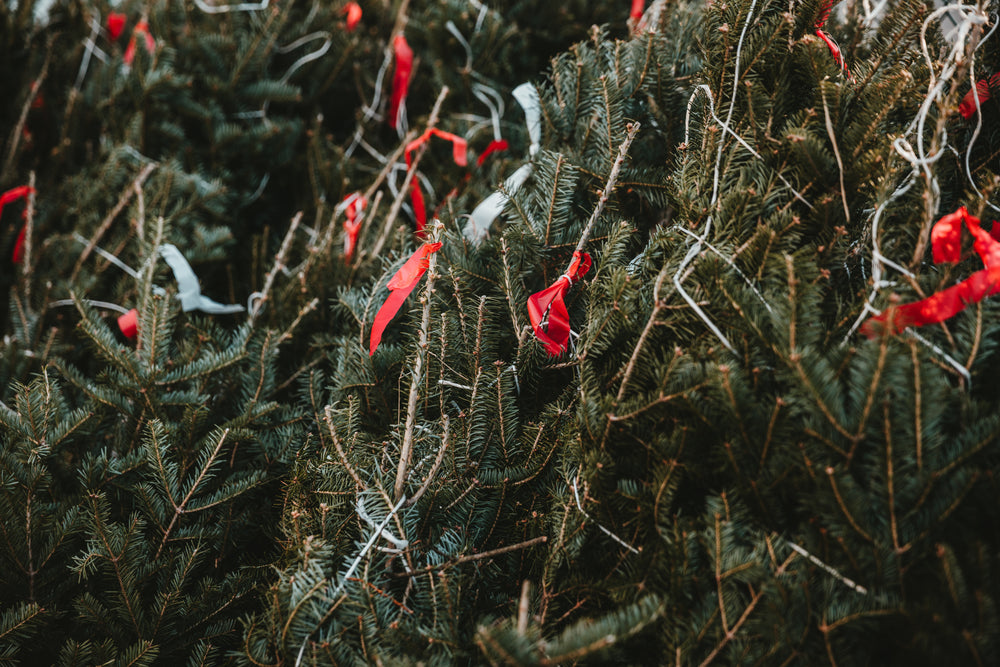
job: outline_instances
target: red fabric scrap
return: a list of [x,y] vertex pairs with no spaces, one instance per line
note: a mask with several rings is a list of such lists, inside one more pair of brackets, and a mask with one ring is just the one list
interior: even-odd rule
[[509,144],[505,139],[492,140],[477,160],[477,167],[481,167],[488,156],[492,153],[506,150],[509,148]]
[[344,258],[346,265],[351,262],[358,238],[363,217],[361,214],[367,206],[367,200],[359,193],[355,193],[345,198],[348,203],[345,210],[345,219],[343,226],[345,232],[344,245]]
[[[35,192],[34,188],[27,186],[19,186],[3,193],[0,197],[0,214],[2,214],[3,208],[8,204],[19,199],[23,199]],[[12,263],[19,264],[23,258],[23,246],[26,232],[26,228],[23,225],[15,242],[14,249],[12,255]],[[27,209],[26,208],[21,216],[26,218]]]
[[632,0],[630,14],[630,19],[635,22],[638,22],[642,17],[645,6],[645,0]]
[[126,313],[118,317],[117,321],[119,328],[124,336],[130,340],[134,339],[137,335],[138,321],[138,313],[136,309],[131,309]]
[[[976,83],[975,90],[978,94],[980,105],[992,98],[991,89],[1000,87],[1000,72],[997,72],[987,79],[981,79]],[[963,118],[968,119],[975,115],[976,111],[975,91],[971,89],[964,97],[959,105],[959,112]]]
[[413,67],[414,55],[403,34],[397,34],[393,44],[395,59],[395,64],[388,120],[391,127],[395,129],[397,126],[400,109],[405,100],[407,94]]
[[142,35],[144,39],[144,44],[148,53],[152,54],[155,50],[155,42],[149,30],[148,22],[144,19],[140,19],[133,30],[131,38],[123,56],[123,60],[125,64],[131,66],[135,56],[136,50],[136,40],[138,35]]
[[349,2],[341,12],[346,14],[346,28],[348,32],[353,32],[360,22],[362,17],[362,9],[357,2]]
[[827,22],[834,6],[840,1],[838,0],[827,0],[822,6],[818,18],[814,25],[816,36],[820,38],[826,45],[832,56],[836,64],[850,77],[850,73],[846,65],[841,49],[823,29]]
[[563,353],[567,348],[570,332],[569,314],[564,299],[572,283],[583,277],[588,271],[591,265],[591,259],[588,253],[575,251],[569,270],[558,278],[551,286],[530,296],[527,303],[528,313],[535,335],[544,345],[549,355],[555,357]]
[[945,289],[917,302],[889,307],[881,314],[866,321],[860,328],[861,333],[870,338],[880,334],[893,335],[913,326],[920,326],[941,322],[954,316],[970,305],[1000,291],[1000,243],[993,234],[988,233],[980,227],[980,220],[968,214],[964,206],[953,213],[945,216],[937,222],[932,230],[932,255],[935,263],[959,261],[961,252],[961,229],[964,224],[974,238],[974,250],[983,261],[985,268],[976,272],[958,284]]
[[[423,134],[412,141],[405,147],[405,159],[408,169],[411,163],[411,154],[434,135],[453,143],[453,159],[458,166],[467,166],[468,161],[467,152],[467,143],[465,139],[454,134],[434,128],[428,128]],[[411,187],[411,203],[413,207],[417,231],[422,232],[426,225],[427,216],[424,197],[420,185],[419,179],[414,176]]]
[[396,314],[429,266],[429,255],[436,252],[442,247],[442,242],[424,243],[403,265],[394,275],[387,285],[391,292],[389,296],[379,310],[374,319],[371,332],[370,347],[370,356],[374,355],[386,327]]
[[106,27],[111,41],[117,41],[123,32],[127,18],[125,13],[121,13],[112,12],[107,16]]

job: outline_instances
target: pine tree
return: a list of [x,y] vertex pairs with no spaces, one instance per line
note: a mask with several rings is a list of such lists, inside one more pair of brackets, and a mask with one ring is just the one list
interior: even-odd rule
[[[184,3],[56,3],[45,15],[31,2],[0,6],[0,69],[12,102],[1,113],[0,192],[27,185],[0,218],[5,260],[0,413],[0,659],[6,664],[923,664],[996,662],[994,473],[1000,420],[995,413],[990,221],[996,181],[995,19],[986,3],[943,9],[915,0],[880,7],[823,0],[656,1],[628,23],[627,3],[421,2],[351,3],[196,2]],[[547,288],[564,300],[570,333],[561,343],[555,304],[537,318],[527,303]],[[937,304],[960,289],[948,319],[904,305]],[[963,206],[964,239],[935,223]],[[487,197],[503,211],[468,221]]]

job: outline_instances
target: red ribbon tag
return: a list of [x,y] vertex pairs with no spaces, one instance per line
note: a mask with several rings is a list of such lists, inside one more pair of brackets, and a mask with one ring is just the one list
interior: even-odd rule
[[345,212],[345,219],[343,227],[345,231],[344,246],[344,255],[345,263],[349,264],[353,256],[360,230],[361,225],[363,218],[360,214],[366,208],[367,200],[359,193],[355,193],[345,198],[348,202]]
[[968,214],[964,206],[944,217],[936,223],[932,231],[932,252],[935,263],[959,261],[961,251],[961,230],[963,222],[974,238],[974,250],[984,262],[985,268],[973,274],[960,283],[913,303],[889,307],[880,315],[870,318],[860,328],[861,333],[870,338],[882,333],[893,335],[911,327],[942,322],[964,310],[968,305],[1000,291],[1000,242],[980,227],[980,220]]
[[630,19],[637,23],[642,17],[645,6],[645,0],[632,0],[630,15]]
[[118,325],[123,335],[130,340],[134,339],[137,335],[138,313],[136,309],[131,309],[126,313],[118,317],[117,320]]
[[[27,186],[19,186],[3,193],[0,197],[0,215],[2,215],[3,208],[8,204],[19,199],[27,198],[28,195],[35,192],[34,188]],[[23,258],[23,245],[26,232],[26,228],[22,226],[15,243],[12,255],[12,263],[19,264]],[[22,217],[26,217],[27,213],[27,208],[22,212]]]
[[348,32],[353,32],[360,22],[362,17],[362,9],[357,2],[348,2],[341,12],[346,14],[346,28]]
[[[994,74],[988,79],[981,79],[976,84],[975,89],[978,94],[980,105],[992,98],[991,88],[1000,87],[1000,72]],[[963,118],[968,119],[975,115],[976,111],[976,103],[974,93],[971,88],[959,105],[959,112]]]
[[[431,136],[435,136],[453,142],[453,159],[458,166],[467,166],[467,143],[465,139],[456,135],[434,128],[429,128],[419,137],[410,142],[405,149],[405,160],[408,168],[411,162],[411,153],[429,140]],[[425,203],[419,180],[416,176],[412,181],[411,190],[411,201],[414,211],[417,232],[421,233],[425,227],[427,218]]]
[[398,311],[429,266],[429,255],[436,252],[442,247],[442,242],[424,243],[403,265],[390,280],[387,286],[391,291],[390,295],[376,314],[371,331],[370,348],[370,356],[374,354],[381,340],[382,335],[389,322],[394,318]]
[[591,259],[588,253],[575,252],[569,270],[566,274],[561,275],[554,284],[528,298],[527,306],[530,320],[536,337],[543,343],[549,355],[555,357],[563,353],[567,348],[570,332],[569,316],[564,300],[566,294],[573,282],[583,277],[588,271],[591,265]]
[[485,160],[491,153],[503,151],[507,150],[509,147],[509,143],[503,139],[494,139],[477,159],[477,167],[481,167]]
[[388,120],[391,127],[396,129],[401,106],[404,102],[407,94],[413,67],[414,55],[403,34],[398,34],[394,39],[394,45],[395,65]]
[[823,29],[828,20],[833,8],[840,0],[827,0],[821,8],[819,16],[814,26],[816,35],[825,43],[835,62],[850,78],[850,72],[847,67],[842,53],[839,47]]
[[106,23],[107,30],[111,41],[117,41],[124,29],[127,16],[123,13],[111,12],[108,16]]
[[155,50],[155,42],[149,31],[149,27],[146,20],[140,19],[133,30],[131,38],[123,56],[123,60],[125,64],[131,66],[135,56],[137,35],[142,35],[144,39],[144,44],[148,53],[152,54]]

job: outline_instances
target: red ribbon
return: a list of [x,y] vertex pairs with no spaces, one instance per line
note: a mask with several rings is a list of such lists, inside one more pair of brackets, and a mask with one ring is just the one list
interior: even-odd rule
[[630,17],[634,22],[638,22],[642,17],[644,11],[645,5],[645,0],[632,0],[631,8],[630,13]]
[[352,32],[360,22],[362,17],[362,9],[357,2],[349,2],[341,12],[347,14],[346,23],[346,28],[348,32]]
[[126,313],[118,317],[117,320],[118,325],[123,335],[130,340],[134,339],[137,335],[138,321],[138,313],[136,309],[131,309]]
[[343,226],[345,231],[344,246],[344,256],[345,264],[349,264],[353,256],[360,230],[361,225],[363,218],[360,214],[365,208],[367,204],[367,200],[359,193],[355,193],[345,198],[345,202],[349,200],[345,210],[345,219]]
[[509,143],[503,139],[494,139],[477,159],[477,167],[481,167],[484,162],[489,155],[495,152],[506,151],[509,147]]
[[394,39],[394,45],[395,65],[388,120],[391,127],[396,129],[401,105],[403,104],[407,94],[413,67],[414,55],[403,34],[398,34]]
[[[29,186],[19,186],[5,192],[0,196],[0,215],[2,215],[3,208],[8,204],[19,199],[24,199],[30,194],[35,192],[35,189]],[[23,258],[23,245],[26,232],[26,228],[23,225],[16,240],[12,256],[12,263],[19,264]],[[27,213],[27,208],[23,212],[22,217],[26,217]]]
[[[411,163],[411,153],[429,140],[432,135],[453,142],[453,159],[458,166],[467,166],[467,143],[465,139],[456,135],[434,128],[429,128],[419,137],[410,142],[405,149],[405,159],[408,169]],[[417,232],[421,233],[426,226],[427,214],[423,195],[418,178],[414,177],[411,186],[411,201],[414,211]]]
[[[976,83],[975,90],[978,94],[980,104],[992,98],[991,88],[1000,87],[1000,72],[994,74],[988,79],[981,79]],[[974,92],[971,88],[959,105],[959,112],[963,118],[968,119],[975,115],[976,111],[976,104]]]
[[386,327],[396,314],[429,266],[429,255],[436,252],[442,247],[442,242],[424,243],[403,265],[390,280],[387,286],[391,291],[390,295],[378,311],[374,319],[371,332],[370,347],[370,356],[374,354],[381,340],[382,335]]
[[155,41],[150,33],[148,24],[145,19],[140,19],[133,30],[131,38],[123,56],[123,60],[125,64],[131,66],[135,56],[137,35],[142,35],[144,38],[144,44],[148,53],[152,54],[155,50]]
[[112,12],[107,16],[106,27],[111,41],[117,41],[124,29],[127,16],[123,13]]
[[841,49],[823,29],[831,13],[834,6],[840,0],[826,0],[826,2],[822,5],[819,16],[814,26],[816,36],[820,38],[826,45],[832,56],[836,64],[850,77],[850,73],[846,65]]
[[[889,307],[880,315],[870,318],[860,328],[861,333],[871,338],[879,334],[894,335],[909,327],[942,322],[964,310],[971,303],[975,303],[992,294],[1000,292],[1000,244],[995,237],[981,228],[979,219],[969,215],[964,206],[953,213],[945,216],[937,222],[932,230],[932,254],[935,263],[959,261],[961,252],[961,230],[963,223],[974,238],[973,248],[983,261],[985,268],[973,274],[960,283],[913,303]],[[1000,232],[1000,228],[995,227],[994,231]]]
[[550,356],[558,356],[566,350],[570,333],[569,315],[564,299],[573,282],[583,277],[588,271],[591,265],[591,259],[588,253],[575,251],[569,270],[558,278],[556,282],[546,289],[536,293],[528,298],[527,306],[530,320],[536,337],[544,344],[546,350]]

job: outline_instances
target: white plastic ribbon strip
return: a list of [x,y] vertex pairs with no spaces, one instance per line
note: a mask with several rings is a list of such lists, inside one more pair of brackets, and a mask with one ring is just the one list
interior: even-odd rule
[[160,248],[160,254],[171,268],[178,286],[178,298],[180,299],[183,311],[199,310],[211,314],[230,314],[244,311],[243,305],[233,304],[221,304],[201,294],[199,280],[183,255],[173,244],[162,244]]
[[[490,195],[476,206],[463,229],[463,235],[467,240],[476,245],[482,242],[495,220],[502,212],[511,195],[525,182],[532,172],[531,162],[524,164],[506,179],[502,188]],[[523,109],[530,142],[529,153],[532,157],[539,151],[541,138],[541,115],[540,102],[537,90],[532,83],[523,83],[512,91],[512,95]]]

